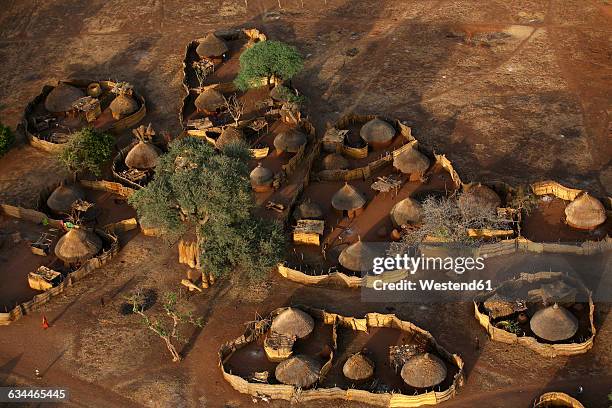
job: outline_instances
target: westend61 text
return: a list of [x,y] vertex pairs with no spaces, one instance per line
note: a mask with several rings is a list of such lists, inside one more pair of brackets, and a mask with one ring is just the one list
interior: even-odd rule
[[397,282],[385,282],[382,280],[375,280],[373,283],[373,289],[379,291],[415,291],[419,290],[424,291],[475,291],[492,290],[491,280],[474,280],[467,282],[454,282],[450,281],[444,282],[439,282],[432,280],[421,280],[413,281],[404,279]]

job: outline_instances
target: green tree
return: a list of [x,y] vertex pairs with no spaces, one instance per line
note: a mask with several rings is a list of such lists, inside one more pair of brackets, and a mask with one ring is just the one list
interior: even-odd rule
[[66,144],[59,156],[59,160],[72,172],[83,172],[88,171],[97,176],[101,175],[101,168],[103,164],[111,158],[114,142],[114,138],[109,134],[97,131],[91,128],[84,128],[79,131],[75,132]]
[[136,209],[143,222],[160,227],[168,239],[175,239],[188,230],[195,230],[201,250],[200,265],[203,270],[216,276],[225,275],[238,268],[249,272],[249,276],[262,276],[282,258],[284,247],[284,239],[281,225],[253,217],[254,201],[250,186],[248,162],[250,157],[247,147],[241,144],[229,144],[219,155],[207,142],[194,138],[185,138],[174,141],[170,146],[169,152],[161,157],[153,180],[144,188],[132,195],[130,202]]
[[0,157],[4,155],[10,148],[14,142],[15,138],[13,133],[9,127],[4,125],[0,122]]
[[240,70],[235,82],[236,86],[243,91],[254,86],[259,86],[261,79],[266,79],[267,83],[270,84],[270,79],[274,76],[284,81],[289,80],[302,70],[304,64],[301,56],[296,48],[283,42],[270,40],[258,42],[243,52],[240,57]]

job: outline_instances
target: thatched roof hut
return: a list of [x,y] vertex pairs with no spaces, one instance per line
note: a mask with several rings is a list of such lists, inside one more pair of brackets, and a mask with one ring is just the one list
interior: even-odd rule
[[59,239],[55,247],[55,255],[66,263],[71,264],[85,261],[93,257],[99,253],[103,246],[102,239],[93,231],[78,227],[74,227]]
[[345,185],[336,192],[333,196],[331,202],[332,206],[337,210],[342,211],[353,211],[361,208],[366,204],[366,200],[362,195],[356,188],[352,186],[345,182]]
[[127,167],[140,170],[147,170],[154,169],[157,165],[159,161],[159,158],[162,153],[160,149],[151,143],[140,140],[134,147],[132,147],[126,156],[124,161]]
[[392,141],[396,133],[395,128],[387,122],[378,118],[374,118],[362,126],[360,130],[360,137],[367,143],[376,147],[380,145],[380,147],[389,145]]
[[303,338],[309,335],[313,331],[315,323],[313,318],[308,313],[296,308],[287,308],[274,318],[271,325],[271,331],[289,337]]
[[215,142],[216,148],[221,149],[229,144],[234,143],[245,142],[245,138],[243,132],[239,129],[233,126],[227,126],[222,132],[221,134]]
[[60,82],[47,96],[45,100],[45,109],[50,112],[55,113],[64,113],[72,110],[72,104],[77,100],[86,96],[84,92],[80,89],[62,82]]
[[278,153],[282,152],[297,153],[301,147],[307,143],[307,135],[295,128],[288,129],[290,130],[279,133],[275,138],[273,143]]
[[409,197],[400,201],[394,205],[390,212],[390,216],[393,223],[396,227],[408,224],[415,224],[420,222],[423,217],[423,212],[420,203]]
[[584,229],[588,230],[593,229],[604,223],[606,220],[606,211],[604,206],[599,200],[584,192],[567,205],[565,209],[566,223],[572,227],[579,229]]
[[132,114],[138,110],[138,104],[135,99],[131,96],[125,93],[121,93],[114,98],[109,107],[111,111],[112,115],[115,120],[119,120]]
[[328,170],[344,170],[349,168],[349,162],[342,154],[338,153],[332,153],[327,155],[326,155],[322,161],[322,165],[323,169]]
[[460,208],[463,212],[468,211],[476,205],[480,208],[487,209],[494,211],[501,205],[501,200],[498,194],[490,188],[480,183],[475,184],[465,185],[462,193],[457,200]]
[[76,201],[85,200],[85,193],[81,188],[76,185],[65,185],[62,182],[50,195],[47,200],[47,205],[53,212],[61,214],[67,214],[71,212],[72,206]]
[[393,166],[398,170],[405,174],[423,175],[430,165],[430,161],[426,156],[413,147],[401,152],[393,158]]
[[274,176],[273,172],[269,169],[262,166],[262,163],[258,163],[258,166],[251,171],[250,176],[250,180],[252,187],[256,190],[263,187],[268,188],[272,187]]
[[281,362],[277,366],[275,370],[275,377],[281,383],[305,389],[310,387],[316,383],[319,379],[321,365],[317,360],[305,355],[297,355]]
[[207,88],[200,93],[196,99],[194,103],[198,111],[203,112],[213,112],[225,105],[225,100],[223,96],[220,92],[213,88]]
[[339,256],[339,263],[345,268],[354,272],[365,272],[371,270],[373,266],[373,260],[377,254],[366,244],[359,239],[358,241],[343,249]]
[[281,84],[277,84],[270,92],[270,97],[274,100],[280,102],[287,102],[289,101],[289,97],[292,93],[292,91],[287,87]]
[[423,353],[410,358],[403,366],[401,372],[401,376],[406,383],[411,386],[417,388],[424,388],[433,387],[441,383],[447,377],[447,370],[443,361],[438,357],[429,353]]
[[311,201],[310,199],[306,199],[297,207],[294,216],[296,220],[303,219],[323,219],[324,215],[322,208],[316,203]]
[[224,40],[220,38],[213,33],[209,33],[203,38],[198,40],[199,43],[196,49],[196,52],[200,58],[208,58],[219,57],[229,51],[228,47]]
[[356,353],[349,357],[343,366],[343,373],[345,377],[351,380],[356,381],[361,381],[366,380],[372,377],[374,373],[374,363],[367,357],[361,353]]
[[534,334],[545,340],[552,341],[561,341],[569,339],[575,335],[579,326],[577,318],[573,314],[563,307],[555,304],[554,305],[538,310],[533,316],[530,321],[530,327]]

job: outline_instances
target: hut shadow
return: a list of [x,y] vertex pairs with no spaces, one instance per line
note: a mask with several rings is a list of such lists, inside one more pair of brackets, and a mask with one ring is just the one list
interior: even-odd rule
[[12,385],[7,382],[10,376],[17,365],[23,356],[23,352],[18,355],[12,358],[5,363],[0,367],[0,386],[5,386]]

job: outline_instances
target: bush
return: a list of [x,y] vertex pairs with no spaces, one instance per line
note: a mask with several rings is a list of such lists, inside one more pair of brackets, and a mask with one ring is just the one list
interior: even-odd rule
[[243,52],[240,57],[240,70],[238,75],[234,82],[238,88],[244,91],[252,87],[261,86],[260,81],[265,78],[269,85],[272,75],[284,81],[289,80],[303,69],[303,59],[296,48],[283,42],[270,40],[258,42]]
[[3,156],[10,148],[14,142],[15,138],[13,133],[9,127],[4,125],[0,122],[0,156]]
[[114,144],[114,139],[110,134],[99,132],[91,128],[85,128],[73,134],[60,154],[59,159],[71,172],[84,172],[88,171],[97,176],[101,176],[101,168],[103,164],[111,158]]

